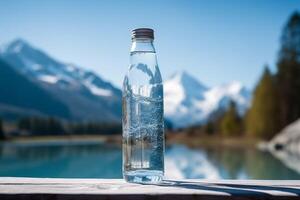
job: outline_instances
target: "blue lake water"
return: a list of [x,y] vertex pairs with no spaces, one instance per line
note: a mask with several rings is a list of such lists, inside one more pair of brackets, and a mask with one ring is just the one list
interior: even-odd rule
[[[67,142],[53,143],[28,144],[24,143],[8,143],[0,143],[0,176],[35,177],[98,178],[122,178],[122,159],[121,148],[119,145],[109,144],[87,143],[71,143]],[[300,179],[300,174],[282,161],[267,152],[263,152],[253,149],[212,148],[202,148],[192,149],[183,145],[171,145],[166,148],[165,159],[166,164],[165,169],[167,178],[197,178],[220,179]]]

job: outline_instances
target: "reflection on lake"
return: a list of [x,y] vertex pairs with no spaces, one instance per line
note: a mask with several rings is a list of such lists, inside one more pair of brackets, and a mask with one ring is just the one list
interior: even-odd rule
[[[122,178],[122,158],[121,149],[119,145],[99,144],[57,143],[47,144],[25,144],[9,143],[0,143],[0,176],[50,177],[66,177],[89,178]],[[300,174],[290,168],[286,167],[279,159],[274,157],[269,153],[252,149],[212,148],[191,149],[182,145],[172,145],[166,149],[166,176],[169,178],[207,178],[216,179],[220,178],[227,179],[300,179]]]

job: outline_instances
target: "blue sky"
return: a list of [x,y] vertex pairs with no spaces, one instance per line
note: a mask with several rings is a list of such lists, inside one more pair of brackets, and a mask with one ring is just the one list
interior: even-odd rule
[[112,81],[116,86],[121,86],[122,80],[129,64],[130,30],[139,27],[149,27],[155,29],[155,45],[157,50],[160,67],[164,80],[175,72],[185,70],[207,85],[211,86],[229,82],[234,80],[239,81],[251,88],[256,84],[265,64],[269,64],[274,72],[279,45],[279,41],[282,29],[291,13],[300,8],[300,0],[248,0],[231,0],[205,1],[171,0],[158,1],[140,0],[136,1],[114,0],[107,1],[103,0],[67,0],[35,1],[29,0],[23,1],[9,0],[0,2],[0,44],[6,43],[16,38],[23,38],[63,62],[70,62],[95,71],[107,80]]

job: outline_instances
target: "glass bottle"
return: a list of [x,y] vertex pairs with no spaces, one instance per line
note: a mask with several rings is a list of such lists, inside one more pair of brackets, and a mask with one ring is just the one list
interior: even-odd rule
[[122,115],[123,138],[123,175],[125,180],[129,182],[146,183],[157,183],[162,180],[164,173],[164,130],[163,107],[163,86],[160,71],[158,67],[155,49],[153,44],[154,34],[152,29],[144,28],[140,28],[132,31],[132,43],[130,55],[130,66],[123,83],[122,103],[123,117]]

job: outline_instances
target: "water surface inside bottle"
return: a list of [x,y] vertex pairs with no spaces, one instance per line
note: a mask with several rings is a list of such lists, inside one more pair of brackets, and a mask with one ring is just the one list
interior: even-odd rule
[[[163,112],[163,98],[158,98],[146,97],[142,95],[130,94],[131,93],[123,95],[123,105],[126,105],[124,109],[124,116],[129,117],[123,120],[128,122],[128,125],[123,127],[123,149],[124,167],[125,175],[129,181],[136,182],[157,182],[161,180],[163,175],[164,162],[163,159],[164,149],[163,118],[161,113]],[[162,92],[162,84],[143,87],[142,91],[149,90],[158,92]],[[136,180],[129,180],[134,179]]]

